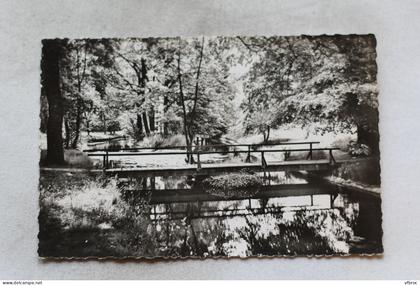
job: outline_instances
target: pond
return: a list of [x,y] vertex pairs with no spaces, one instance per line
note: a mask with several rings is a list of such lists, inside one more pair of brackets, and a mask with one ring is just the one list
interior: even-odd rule
[[264,176],[265,186],[255,196],[244,198],[225,198],[212,196],[199,186],[198,177],[152,177],[134,180],[120,181],[120,186],[123,198],[135,209],[142,205],[142,210],[147,209],[148,231],[154,233],[154,242],[160,256],[261,256],[284,255],[312,255],[366,253],[379,253],[383,251],[382,238],[380,198],[364,193],[357,193],[348,189],[318,182],[309,181],[294,173],[277,172],[259,175]]

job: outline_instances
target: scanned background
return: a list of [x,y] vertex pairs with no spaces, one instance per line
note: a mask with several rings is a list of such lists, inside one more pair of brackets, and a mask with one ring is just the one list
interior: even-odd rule
[[[112,1],[68,1],[58,0],[4,1],[0,2],[1,57],[0,62],[1,85],[0,124],[0,212],[0,279],[84,279],[209,278],[278,278],[282,279],[373,278],[420,279],[420,249],[418,220],[420,216],[420,188],[418,184],[419,167],[416,160],[420,157],[419,139],[420,89],[420,66],[419,62],[420,40],[420,1],[303,1],[293,0],[271,1],[264,0],[178,1],[142,1],[138,0]],[[278,35],[373,33],[377,35],[380,96],[380,120],[384,225],[384,246],[385,254],[383,258],[295,258],[211,260],[199,261],[124,262],[102,261],[44,262],[37,258],[38,173],[39,83],[41,39],[57,37],[123,37],[221,35]]]

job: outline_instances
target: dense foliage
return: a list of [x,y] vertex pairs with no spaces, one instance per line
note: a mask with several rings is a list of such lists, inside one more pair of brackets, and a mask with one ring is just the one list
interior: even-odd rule
[[326,36],[312,37],[308,36],[290,37],[245,38],[241,39],[252,54],[256,54],[257,58],[253,63],[246,81],[246,92],[247,96],[242,106],[246,113],[246,126],[248,131],[261,131],[267,140],[269,128],[289,123],[301,126],[316,124],[321,127],[317,131],[332,131],[353,130],[357,131],[359,143],[368,144],[374,152],[378,152],[378,111],[376,76],[377,69],[375,61],[376,57],[376,41],[373,35],[361,36]]
[[62,144],[66,148],[78,148],[82,140],[82,131],[89,133],[101,131],[113,133],[121,131],[138,141],[157,133],[165,136],[182,134],[190,149],[196,136],[218,138],[230,132],[232,126],[240,124],[241,133],[262,133],[265,141],[269,140],[271,129],[287,124],[304,127],[315,125],[318,131],[349,131],[358,133],[358,144],[367,144],[374,154],[378,152],[378,125],[375,38],[370,35],[360,36],[239,37],[180,38],[50,40],[44,41],[43,82],[41,105],[41,131],[49,131],[47,121],[56,121],[50,132],[63,137],[51,140],[51,144]]
[[[88,134],[92,131],[115,132],[121,130],[138,140],[157,132],[165,135],[183,133],[189,146],[196,135],[215,137],[220,136],[228,131],[229,126],[234,121],[233,100],[235,96],[229,74],[229,67],[232,62],[232,54],[229,40],[224,38],[190,39],[171,38],[167,39],[91,40],[53,40],[56,50],[59,50],[59,67],[58,74],[64,110],[64,148],[77,148],[81,138],[81,131],[85,130]],[[46,88],[43,88],[41,105],[41,131],[47,131],[48,110],[46,97]],[[43,75],[48,74],[52,70],[43,70]]]
[[203,185],[206,192],[213,195],[223,197],[249,197],[254,195],[260,191],[263,186],[263,182],[261,178],[255,174],[239,173],[229,173],[229,174],[214,176],[207,178],[203,181]]
[[[185,219],[160,219],[152,220],[153,206],[149,205],[147,196],[141,195],[143,191],[121,191],[116,180],[79,172],[69,176],[66,172],[52,173],[44,172],[40,179],[39,254],[44,257],[145,257],[226,256],[295,255],[349,253],[349,243],[354,234],[350,226],[354,222],[351,213],[337,209],[289,212],[273,214],[252,214],[227,217],[217,217],[196,219],[190,218],[199,211],[198,207],[204,211],[218,209],[224,205],[219,200],[218,204],[178,203],[162,205],[160,211],[165,210],[171,215],[185,211]],[[237,205],[231,211],[239,210]]]

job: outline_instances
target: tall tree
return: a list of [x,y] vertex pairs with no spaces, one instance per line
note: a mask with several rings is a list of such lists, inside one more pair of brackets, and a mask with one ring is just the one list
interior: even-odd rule
[[[184,92],[183,79],[183,74],[181,70],[181,50],[186,46],[182,47],[181,43],[181,39],[179,39],[178,55],[177,60],[177,73],[178,79],[180,100],[182,108],[183,120],[184,133],[187,146],[187,151],[190,152],[192,151],[192,144],[194,136],[195,135],[192,129],[193,120],[196,115],[197,105],[199,93],[199,83],[201,72],[201,68],[203,59],[204,41],[204,36],[201,42],[201,47],[199,47],[198,65],[195,77],[195,82],[193,91],[192,104],[193,106],[187,114],[187,105],[185,96]],[[193,157],[190,155],[187,156],[187,161],[191,163],[193,162]]]
[[[205,134],[211,136],[219,136],[227,131],[232,115],[232,102],[234,95],[227,79],[228,73],[228,68],[223,50],[227,43],[220,39],[190,39],[171,38],[167,39],[156,39],[134,40],[121,44],[117,53],[117,64],[111,81],[116,95],[121,105],[126,106],[126,112],[132,123],[133,115],[137,113],[137,120],[146,132],[152,132],[155,125],[154,110],[158,109],[165,114],[160,120],[167,132],[169,124],[175,125],[180,124],[179,132],[183,133],[189,150],[191,150],[194,137],[199,134]],[[192,161],[190,156],[187,161]]]
[[64,109],[63,98],[60,88],[60,70],[59,65],[63,52],[63,40],[53,39],[55,40],[43,40],[41,68],[42,72],[41,78],[42,82],[42,92],[45,94],[48,101],[48,112],[47,135],[47,153],[46,162],[49,164],[55,164],[60,165],[65,163],[64,158],[62,131]]
[[150,79],[150,74],[156,66],[159,55],[156,50],[156,46],[155,39],[131,39],[115,43],[115,64],[108,75],[108,81],[111,86],[110,90],[114,94],[115,100],[129,121],[130,131],[136,139],[142,139],[145,135],[149,135],[155,131],[155,106],[158,102],[158,94],[151,91],[156,78]]
[[364,36],[330,36],[311,37],[307,36],[293,37],[242,38],[243,42],[259,56],[250,71],[250,83],[246,86],[248,101],[253,103],[245,106],[249,107],[260,103],[269,106],[271,113],[276,114],[271,124],[275,126],[282,124],[291,123],[304,126],[319,122],[322,126],[321,131],[356,130],[359,142],[368,144],[374,152],[378,152],[378,134],[377,127],[378,123],[375,51],[376,42],[374,37],[370,35]]
[[112,54],[113,50],[111,40],[100,39],[98,40],[71,40],[67,42],[64,52],[60,67],[61,75],[61,88],[65,101],[65,117],[64,115],[66,133],[65,140],[66,147],[76,148],[80,140],[80,134],[84,125],[91,116],[91,113],[96,110],[93,102],[99,102],[98,97],[103,99],[106,83],[102,77],[103,69],[110,68],[113,64]]
[[213,38],[205,40],[204,37],[200,39],[190,39],[186,40],[178,39],[176,58],[176,70],[178,82],[178,94],[182,113],[184,133],[188,148],[192,150],[193,140],[196,135],[204,135],[212,137],[217,137],[227,132],[228,127],[233,120],[234,116],[233,111],[233,105],[234,93],[231,84],[227,79],[229,72],[228,60],[230,56],[223,51],[228,50],[229,43],[220,38]]

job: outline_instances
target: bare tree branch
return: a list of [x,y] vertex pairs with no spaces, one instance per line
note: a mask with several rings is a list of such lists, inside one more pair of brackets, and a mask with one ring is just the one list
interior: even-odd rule
[[192,116],[194,116],[196,109],[198,99],[199,87],[199,83],[201,68],[203,57],[204,41],[204,37],[202,37],[202,41],[201,46],[199,63],[196,76],[195,94],[194,98],[194,102],[192,110]]
[[257,50],[255,50],[252,48],[251,47],[249,44],[244,41],[245,40],[241,38],[243,37],[237,36],[236,38],[240,40],[243,45],[250,51],[253,52],[257,52]]
[[179,48],[177,62],[178,81],[179,85],[180,97],[183,111],[184,129],[185,137],[187,146],[190,146],[190,143],[188,133],[189,135],[188,128],[187,115],[185,103],[183,90],[182,77],[180,65],[181,59],[181,48]]

